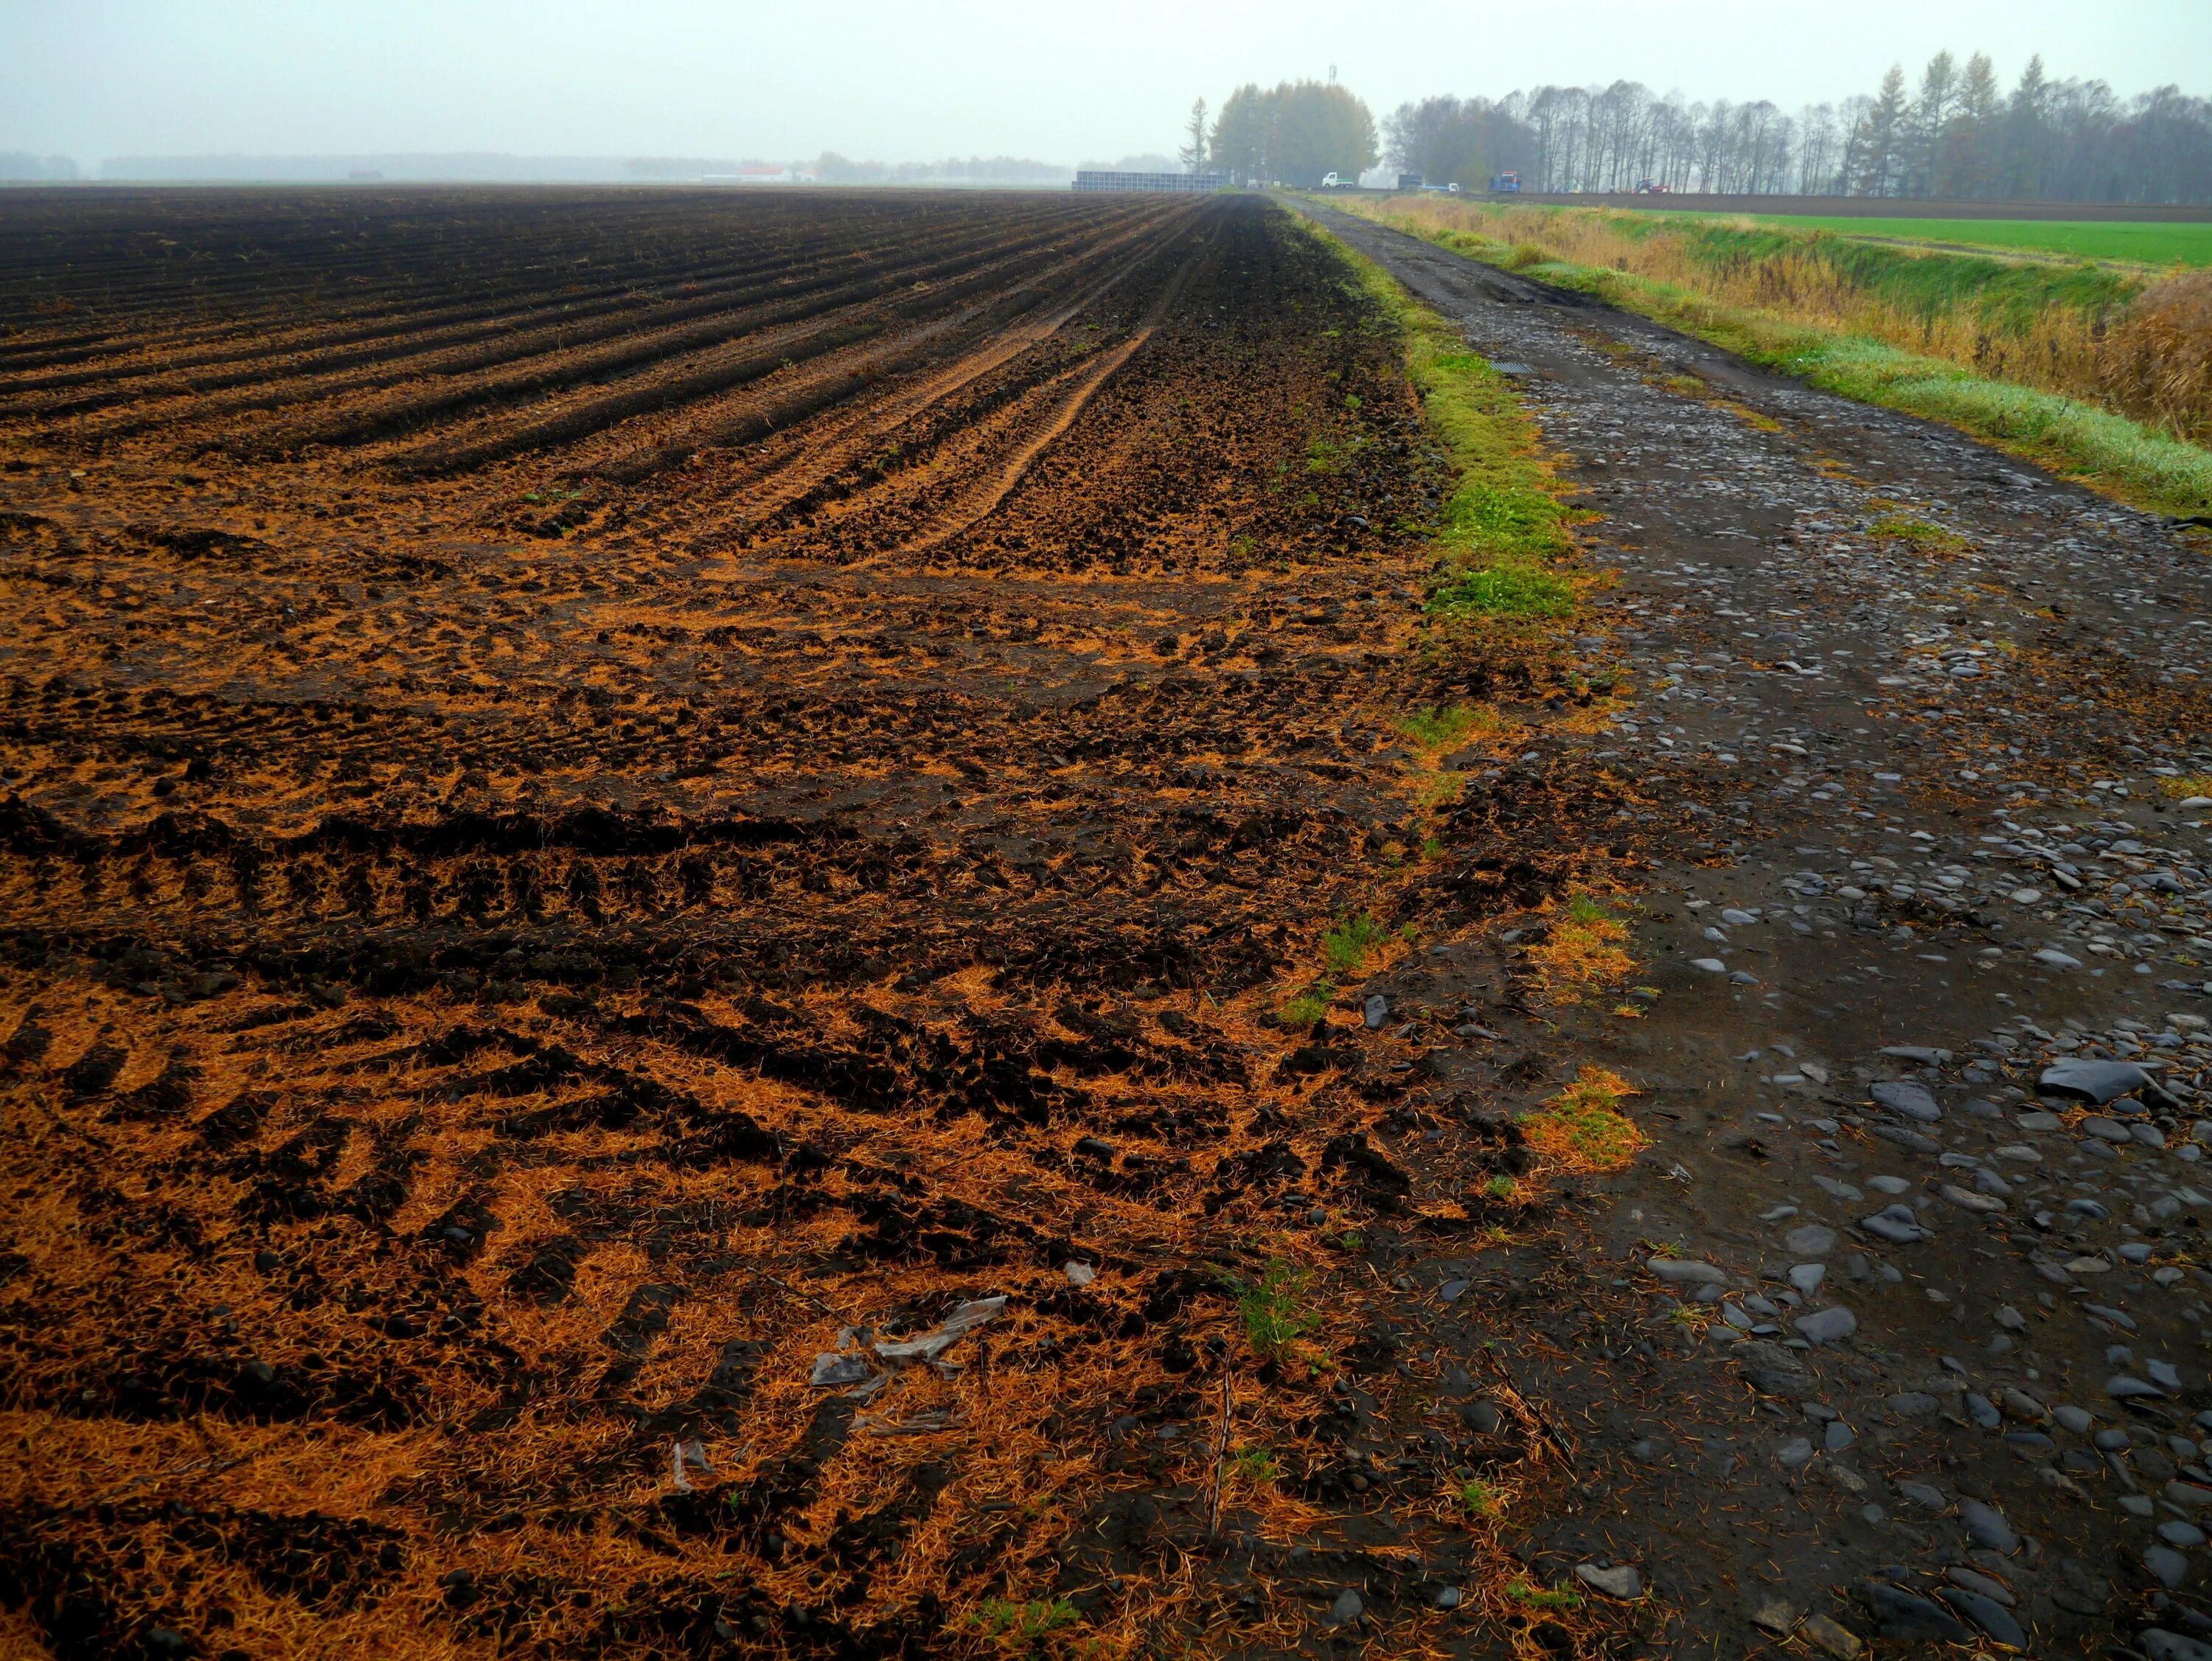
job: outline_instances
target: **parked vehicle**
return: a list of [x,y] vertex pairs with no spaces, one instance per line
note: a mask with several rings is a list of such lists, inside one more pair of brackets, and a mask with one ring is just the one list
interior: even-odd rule
[[1521,186],[1517,172],[1507,172],[1492,175],[1490,183],[1490,190],[1492,194],[1505,193],[1519,193]]
[[1425,185],[1423,174],[1412,173],[1401,173],[1397,177],[1396,189],[1401,192],[1413,192],[1431,188]]

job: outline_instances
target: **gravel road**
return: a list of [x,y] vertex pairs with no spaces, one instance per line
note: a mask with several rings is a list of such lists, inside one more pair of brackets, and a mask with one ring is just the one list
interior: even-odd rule
[[[1335,212],[1316,209],[1330,230],[1389,270],[1511,378],[1595,520],[1583,533],[1590,566],[1618,570],[1578,647],[1638,689],[1609,731],[1557,737],[1545,764],[1610,768],[1661,812],[1616,811],[1625,831],[1685,809],[1693,829],[1648,871],[1636,948],[1650,986],[1641,1021],[1588,1012],[1548,1033],[1489,1023],[1436,1069],[1482,1078],[1488,1051],[1522,1043],[1606,1061],[1638,1083],[1651,1148],[1591,1209],[1605,1262],[1407,1257],[1399,1271],[1421,1287],[1472,1278],[1428,1337],[1447,1355],[1510,1334],[1515,1384],[1584,1430],[1576,1501],[1514,1543],[1547,1580],[1575,1569],[1598,1592],[1649,1590],[1645,1619],[1668,1652],[1730,1654],[1794,1628],[1814,1650],[1848,1656],[1862,1637],[1996,1640],[2057,1656],[2117,1640],[2156,1657],[2212,1655],[2202,1597],[2212,1485],[2212,1380],[2206,1369],[2212,1061],[2212,804],[2182,781],[2212,773],[2212,591],[2202,541],[1937,427],[1818,393],[1657,326]],[[1432,1003],[1463,981],[1471,1002],[1514,947],[1496,940],[1441,953],[1407,975]]]

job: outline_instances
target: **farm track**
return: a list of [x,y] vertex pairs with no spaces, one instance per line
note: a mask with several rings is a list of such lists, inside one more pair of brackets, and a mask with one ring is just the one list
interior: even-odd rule
[[[14,1502],[0,1536],[0,1631],[58,1656],[157,1653],[173,1631],[215,1652],[868,1654],[989,1649],[970,1617],[991,1597],[1066,1605],[1104,1633],[1194,1630],[1245,1606],[1161,1572],[1197,1539],[1213,1380],[1240,1344],[1224,1274],[1261,1274],[1279,1224],[1323,1202],[1352,1219],[1405,1201],[1364,1127],[1406,1084],[1361,1076],[1352,1050],[1272,1015],[1337,919],[1540,899],[1578,866],[1504,851],[1441,885],[1406,858],[1425,825],[1389,712],[1465,691],[1558,694],[1537,658],[1453,669],[1420,648],[1421,539],[1440,481],[1389,325],[1321,246],[1265,204],[847,194],[816,198],[548,194],[22,197],[0,220],[0,356],[14,383],[0,421],[0,890],[5,1148],[17,1174],[0,1255],[0,1385]],[[1319,1381],[1267,1369],[1249,1422],[1304,1453],[1280,1488],[1229,1497],[1229,1530],[1284,1529],[1353,1494]],[[842,1325],[917,1331],[965,1296],[1014,1297],[963,1370],[911,1373],[870,1402],[806,1383]],[[1275,1648],[1348,1559],[1271,1581],[1249,1641]],[[697,1438],[712,1467],[671,1482],[672,1448]],[[1506,816],[1579,813],[1564,783]]]

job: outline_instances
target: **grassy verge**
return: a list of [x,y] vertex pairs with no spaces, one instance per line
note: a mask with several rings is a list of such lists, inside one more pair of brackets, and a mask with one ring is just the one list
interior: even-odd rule
[[1353,270],[1371,295],[1405,332],[1408,369],[1431,428],[1443,442],[1455,484],[1441,512],[1438,570],[1427,602],[1431,615],[1449,621],[1511,619],[1555,621],[1572,615],[1577,600],[1575,583],[1554,566],[1574,550],[1563,493],[1540,455],[1536,428],[1520,407],[1508,383],[1440,317],[1415,301],[1380,267],[1317,227],[1308,227]]
[[2044,466],[2151,510],[2182,516],[2212,514],[2212,452],[2074,397],[1994,378],[1942,356],[1909,349],[1865,332],[1786,315],[1782,310],[1715,297],[1679,281],[1580,262],[1539,241],[1511,241],[1394,210],[1389,204],[1358,204],[1356,211],[1482,261],[1585,293],[1650,318],[1829,391],[1945,422]]

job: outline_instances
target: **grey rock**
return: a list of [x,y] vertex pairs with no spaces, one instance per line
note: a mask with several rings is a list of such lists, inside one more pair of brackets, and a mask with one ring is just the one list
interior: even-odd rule
[[2143,1566],[2165,1585],[2170,1588],[2179,1587],[2186,1577],[2189,1565],[2187,1558],[2181,1553],[2161,1544],[2147,1548],[2142,1554]]
[[2085,1099],[2100,1105],[2140,1092],[2155,1105],[2172,1106],[2179,1105],[2145,1069],[2131,1062],[2069,1058],[2047,1066],[2039,1078],[2039,1088],[2042,1092]]
[[1834,1230],[1820,1225],[1808,1224],[1792,1230],[1784,1237],[1784,1246],[1792,1255],[1801,1259],[1817,1259],[1825,1258],[1834,1248],[1838,1237]]
[[1778,1461],[1787,1470],[1798,1470],[1809,1464],[1814,1457],[1814,1449],[1808,1438],[1793,1438],[1777,1452]]
[[1906,1081],[1889,1081],[1875,1083],[1869,1093],[1876,1103],[1921,1123],[1932,1124],[1942,1119],[1942,1111],[1930,1093],[1923,1086]]
[[1847,1308],[1838,1306],[1820,1310],[1798,1318],[1792,1324],[1801,1335],[1815,1344],[1834,1343],[1849,1337],[1857,1330],[1857,1318]]
[[[2193,1483],[2175,1480],[2166,1482],[2161,1490],[2161,1496],[2174,1506],[2191,1511],[2200,1511],[2212,1504],[2212,1489]],[[2136,1455],[2136,1463],[2148,1469],[2150,1462],[2140,1452]]]
[[1601,1568],[1592,1562],[1577,1565],[1574,1573],[1584,1584],[1608,1597],[1623,1601],[1633,1601],[1643,1594],[1640,1577],[1634,1567],[1616,1565],[1609,1568]]
[[2026,1648],[2026,1635],[2015,1617],[1993,1597],[1974,1591],[1954,1587],[1938,1592],[1943,1602],[1996,1641],[2015,1649]]
[[1996,1580],[1964,1566],[1954,1564],[1946,1569],[1946,1578],[1955,1586],[1988,1597],[2008,1609],[2016,1606],[2016,1599],[2010,1591]]
[[2118,1400],[2158,1398],[2166,1393],[2154,1385],[2127,1375],[2114,1375],[2107,1379],[2106,1385],[2106,1394]]
[[1387,997],[1380,994],[1368,996],[1364,1003],[1364,1019],[1365,1027],[1370,1030],[1380,1028],[1389,1018],[1389,1004]]
[[1949,1502],[1942,1491],[1930,1484],[1917,1481],[1899,1482],[1897,1486],[1899,1494],[1923,1509],[1940,1513],[1949,1509]]
[[2212,1644],[2164,1628],[2152,1628],[2141,1632],[2136,1641],[2136,1646],[2149,1661],[2212,1661]]
[[1866,1598],[1884,1638],[1909,1642],[1964,1642],[1972,1636],[1968,1628],[1941,1605],[1884,1581],[1875,1580],[1865,1583]]
[[1357,1622],[1364,1612],[1364,1602],[1356,1589],[1346,1588],[1333,1602],[1328,1615],[1332,1624],[1339,1626],[1348,1625]]
[[2005,1416],[2028,1422],[2039,1422],[2048,1415],[2048,1411],[2039,1401],[2015,1386],[2007,1386],[2002,1390],[1997,1399],[2000,1409]]
[[1458,1608],[1463,1601],[1465,1596],[1460,1588],[1449,1586],[1439,1589],[1431,1598],[1432,1605],[1437,1609],[1448,1610]]
[[1895,1205],[1861,1220],[1861,1227],[1868,1233],[1893,1244],[1912,1244],[1928,1237],[1929,1232],[1920,1226],[1910,1206]]
[[1802,1361],[1792,1352],[1776,1343],[1756,1337],[1736,1343],[1731,1353],[1745,1379],[1764,1394],[1785,1397],[1801,1397],[1810,1388],[1812,1381]]
[[1823,1451],[1832,1454],[1842,1452],[1853,1445],[1856,1440],[1855,1434],[1848,1424],[1838,1417],[1829,1422],[1825,1429],[1823,1436]]
[[1969,1498],[1960,1501],[1960,1516],[1971,1539],[1977,1544],[2008,1555],[2018,1549],[2018,1537],[2001,1512],[1983,1501]]
[[1948,1062],[1954,1052],[1948,1049],[1925,1046],[1901,1045],[1882,1047],[1879,1052],[1885,1058],[1909,1062],[1922,1065],[1937,1065]]
[[2156,1531],[2163,1543],[2177,1549],[2185,1551],[2202,1548],[2207,1538],[2203,1530],[2188,1522],[2175,1519],[2160,1523]]
[[1788,1272],[1788,1279],[1792,1288],[1803,1296],[1810,1296],[1824,1281],[1826,1270],[1825,1264],[1814,1262],[1794,1265]]
[[1984,1396],[1977,1392],[1970,1392],[1964,1397],[1969,1416],[1982,1429],[1995,1429],[2001,1422],[2001,1415],[1996,1407]]
[[2153,1382],[2164,1389],[2178,1391],[2183,1388],[2183,1381],[2178,1370],[2172,1363],[2154,1359],[2145,1365]]
[[1724,1285],[1729,1277],[1725,1271],[1709,1263],[1688,1259],[1654,1258],[1648,1260],[1647,1267],[1654,1276],[1669,1284],[1686,1285]]
[[1941,1151],[1942,1144],[1923,1134],[1898,1125],[1878,1123],[1864,1126],[1869,1135],[1916,1153],[1934,1154]]
[[1941,1405],[1940,1398],[1925,1391],[1907,1391],[1893,1394],[1887,1398],[1886,1405],[1892,1413],[1902,1417],[1911,1418],[1926,1416],[1937,1411]]
[[2069,1403],[2062,1403],[2051,1409],[2051,1415],[2055,1421],[2066,1429],[2077,1434],[2088,1434],[2093,1422],[2092,1417],[2086,1410]]

